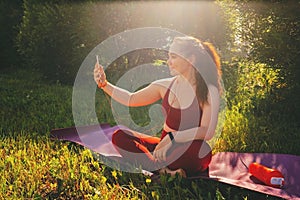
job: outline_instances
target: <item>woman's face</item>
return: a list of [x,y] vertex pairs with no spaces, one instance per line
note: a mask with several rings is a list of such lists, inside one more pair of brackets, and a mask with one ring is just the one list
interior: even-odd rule
[[167,61],[168,67],[169,65],[170,73],[173,76],[183,74],[187,70],[188,66],[189,63],[184,59],[178,55],[173,53],[169,53],[169,57]]
[[172,76],[179,75],[183,75],[190,72],[189,71],[193,68],[191,64],[191,63],[181,56],[175,53],[176,51],[180,52],[179,48],[178,50],[178,45],[177,45],[173,43],[170,47],[169,57],[167,61],[170,71],[170,73]]

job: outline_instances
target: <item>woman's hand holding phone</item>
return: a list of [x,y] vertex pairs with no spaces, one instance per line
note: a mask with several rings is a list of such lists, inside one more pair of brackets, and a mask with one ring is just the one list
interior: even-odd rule
[[94,79],[97,84],[99,88],[102,88],[106,86],[107,84],[106,75],[104,71],[103,66],[100,65],[99,62],[98,56],[96,56],[97,61],[95,65],[94,72]]

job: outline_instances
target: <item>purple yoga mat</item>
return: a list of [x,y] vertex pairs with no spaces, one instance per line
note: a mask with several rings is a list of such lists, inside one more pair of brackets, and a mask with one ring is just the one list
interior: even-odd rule
[[121,128],[124,129],[128,129],[123,126],[116,126],[112,127],[108,124],[99,124],[95,125],[76,127],[72,127],[68,128],[56,129],[51,131],[51,139],[65,140],[77,143],[98,153],[105,156],[109,156],[122,157],[119,153],[114,147],[111,141],[112,135],[114,131]]
[[[206,178],[237,186],[286,199],[300,199],[300,156],[283,154],[261,153],[246,153],[224,152],[220,152],[213,155],[209,170],[209,177],[190,177],[193,178]],[[120,128],[127,129],[125,126],[114,126],[112,127],[108,124],[99,124],[95,125],[57,129],[51,131],[51,138],[54,139],[71,141],[90,149],[95,152],[107,157],[118,158],[122,157],[115,148],[112,143],[111,140],[113,132]],[[282,172],[285,178],[285,184],[283,188],[274,188],[263,184],[249,174],[247,167],[251,162],[256,162],[271,168],[275,168]]]

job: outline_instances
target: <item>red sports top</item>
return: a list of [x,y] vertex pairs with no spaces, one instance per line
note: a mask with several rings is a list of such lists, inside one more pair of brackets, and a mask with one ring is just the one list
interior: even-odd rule
[[[168,98],[169,100],[170,89],[174,82],[175,81],[172,81],[162,101],[163,112],[165,119],[166,124],[172,129],[177,130],[184,130],[196,127],[198,127],[201,125],[202,111],[200,107],[199,106],[197,99],[195,98],[190,106],[184,109],[174,108],[171,104],[170,106]],[[162,137],[162,138],[166,135],[166,131],[163,130]]]

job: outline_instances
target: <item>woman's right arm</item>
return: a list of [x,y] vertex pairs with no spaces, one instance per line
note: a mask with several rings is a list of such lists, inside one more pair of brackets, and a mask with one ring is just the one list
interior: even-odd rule
[[[156,82],[154,82],[150,84],[146,87],[133,93],[126,90],[118,87],[108,82],[102,88],[104,92],[111,96],[113,99],[120,103],[124,105],[133,107],[149,105],[157,101],[162,98],[162,85]],[[95,81],[99,86],[99,82],[102,83],[106,81],[106,78],[105,73],[103,69],[100,65],[96,63],[94,71],[94,77]]]
[[109,95],[115,100],[120,103],[127,106],[134,107],[143,106],[151,104],[161,99],[160,93],[160,89],[159,85],[151,83],[151,84],[144,88],[133,93],[126,90],[118,87],[108,82],[105,87],[102,88],[104,92],[105,92]]

